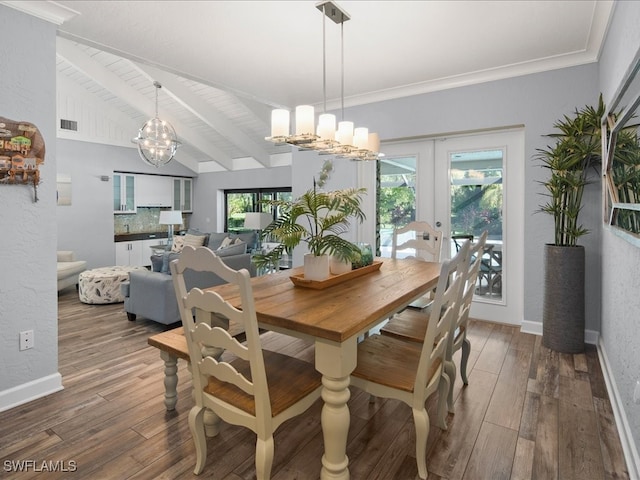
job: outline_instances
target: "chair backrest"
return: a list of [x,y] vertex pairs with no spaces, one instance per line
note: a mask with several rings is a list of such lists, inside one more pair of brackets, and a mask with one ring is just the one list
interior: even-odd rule
[[476,288],[476,284],[482,261],[483,253],[487,237],[486,229],[481,235],[476,242],[467,241],[469,244],[469,250],[462,270],[463,278],[463,282],[460,288],[458,296],[458,303],[459,307],[456,321],[453,322],[452,327],[451,334],[448,340],[450,350],[448,356],[452,356],[453,343],[455,339],[455,333],[458,328],[466,328],[472,301]]
[[[415,258],[427,261],[439,262],[441,255],[442,232],[434,229],[429,223],[420,221],[413,221],[403,227],[395,229],[393,233],[391,258],[396,259],[398,251],[412,250],[413,254],[408,258]],[[409,233],[411,238],[405,241],[401,237]]]
[[[213,251],[206,247],[185,246],[179,258],[173,261],[170,266],[191,362],[193,382],[196,404],[203,405],[203,390],[207,386],[210,376],[222,382],[232,384],[254,398],[256,418],[264,422],[271,419],[271,410],[265,370],[249,272],[245,268],[237,271],[228,267]],[[241,305],[237,306],[232,305],[215,292],[193,288],[187,293],[184,277],[185,269],[213,272],[230,284],[238,286]],[[246,347],[231,336],[228,331],[218,326],[211,326],[211,315],[228,319],[244,327],[246,335]],[[245,376],[228,363],[211,354],[227,350],[237,357],[249,362],[251,379]],[[194,308],[196,313],[195,319],[193,313]]]
[[474,235],[470,234],[456,234],[451,236],[456,248],[456,251],[458,251],[464,242],[464,241],[468,240],[472,242],[473,242],[474,238]]
[[457,319],[459,307],[459,292],[464,280],[469,252],[469,242],[465,242],[457,253],[452,259],[444,261],[441,266],[440,275],[431,309],[427,328],[422,346],[422,353],[418,367],[414,389],[415,393],[424,391],[429,384],[438,380],[440,369],[436,370],[435,376],[429,376],[430,366],[438,362],[443,365],[448,345],[452,325]]

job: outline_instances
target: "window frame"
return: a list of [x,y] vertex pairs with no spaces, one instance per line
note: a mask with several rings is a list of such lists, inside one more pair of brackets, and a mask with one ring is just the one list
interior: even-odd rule
[[229,207],[228,196],[231,194],[253,194],[253,203],[252,207],[254,209],[249,211],[263,212],[262,205],[262,201],[264,198],[265,194],[271,194],[275,197],[280,193],[292,193],[292,187],[263,187],[259,188],[228,189],[223,190],[224,202],[224,232],[229,232]]

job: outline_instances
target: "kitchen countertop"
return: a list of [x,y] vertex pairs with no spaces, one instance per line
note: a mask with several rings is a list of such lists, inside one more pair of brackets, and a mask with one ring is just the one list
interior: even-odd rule
[[168,232],[148,232],[146,233],[138,233],[122,234],[118,234],[114,235],[114,242],[122,242],[142,240],[153,239],[164,239],[168,238]]

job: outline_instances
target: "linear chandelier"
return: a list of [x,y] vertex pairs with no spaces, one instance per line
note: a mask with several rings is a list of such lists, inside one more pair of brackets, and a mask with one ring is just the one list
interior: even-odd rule
[[[380,146],[380,141],[377,133],[369,133],[367,127],[360,127],[354,128],[353,122],[344,120],[344,38],[343,34],[344,22],[350,20],[349,14],[339,7],[335,2],[329,0],[320,2],[315,5],[323,14],[323,83],[324,105],[323,113],[319,116],[316,128],[314,107],[310,105],[300,105],[295,108],[295,134],[290,134],[290,111],[283,109],[276,109],[272,111],[271,125],[271,136],[264,139],[277,144],[288,144],[304,150],[314,150],[322,154],[355,160],[375,160],[384,155],[379,152]],[[341,102],[342,118],[336,130],[336,115],[326,113],[326,52],[325,21],[327,17],[341,26]]]
[[163,86],[158,82],[154,80],[155,94],[155,117],[147,121],[139,131],[137,136],[131,141],[137,144],[139,155],[144,162],[155,167],[159,167],[167,164],[172,160],[180,144],[177,139],[176,133],[171,124],[163,120],[158,117],[158,90]]

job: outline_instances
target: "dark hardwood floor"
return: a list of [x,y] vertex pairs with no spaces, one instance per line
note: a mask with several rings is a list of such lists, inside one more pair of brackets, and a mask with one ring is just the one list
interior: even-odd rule
[[[180,360],[177,410],[167,413],[163,401],[163,365],[158,350],[147,345],[147,337],[167,328],[144,319],[129,323],[121,304],[94,306],[81,304],[72,288],[59,295],[59,370],[63,376],[64,390],[0,414],[0,479],[181,479],[204,478],[231,480],[254,479],[254,434],[243,428],[225,425],[218,437],[209,440],[209,454],[206,469],[198,478],[192,472],[196,457],[186,418],[191,405],[189,372]],[[535,479],[584,480],[629,478],[595,347],[589,346],[584,355],[557,354],[541,346],[540,337],[520,333],[518,328],[474,320],[469,331],[472,349],[469,365],[469,386],[463,389],[458,375],[455,388],[456,414],[450,415],[447,432],[432,425],[428,443],[429,479]],[[369,396],[353,388],[350,402],[351,420],[348,447],[352,480],[398,480],[418,478],[415,461],[414,430],[410,409],[400,402],[378,399],[370,403]],[[317,480],[323,448],[319,400],[304,416],[286,422],[275,435],[274,480]],[[290,354],[313,361],[313,347],[301,341],[267,332],[264,336],[264,348],[286,348]],[[429,413],[435,412],[435,398],[429,401]],[[20,465],[28,471],[14,471]]]

